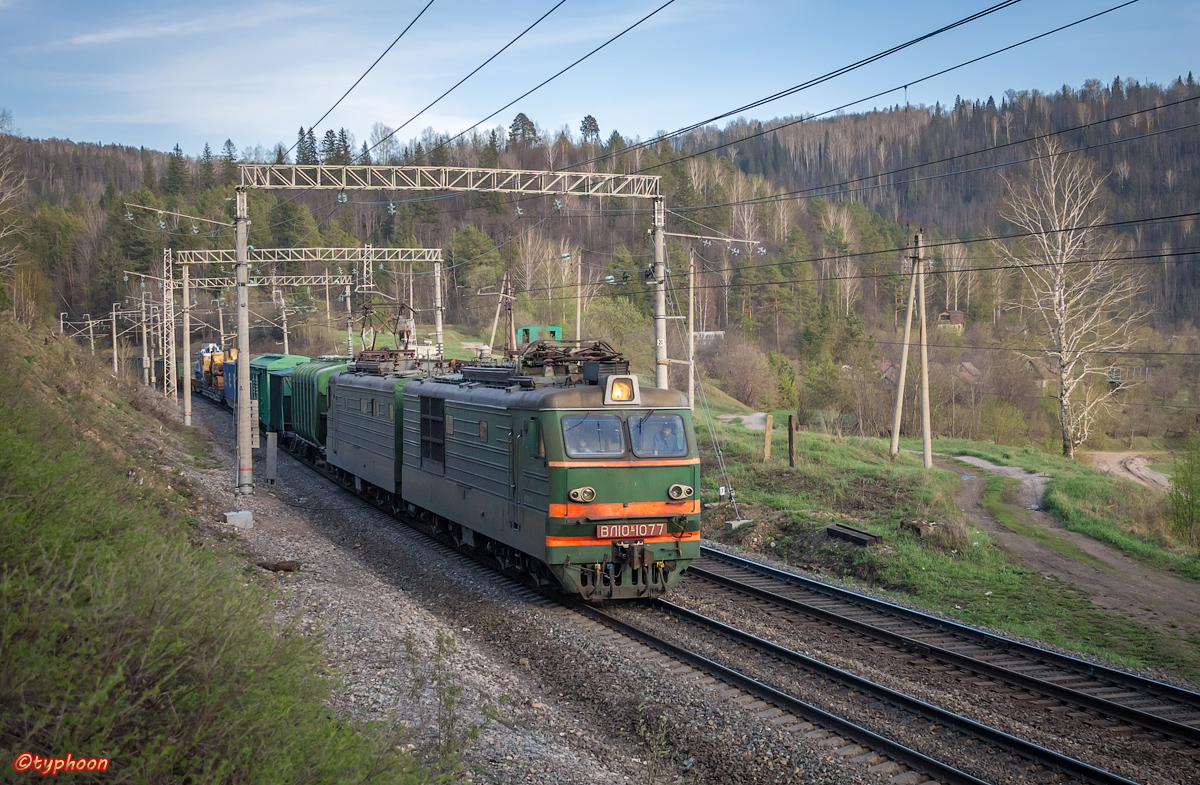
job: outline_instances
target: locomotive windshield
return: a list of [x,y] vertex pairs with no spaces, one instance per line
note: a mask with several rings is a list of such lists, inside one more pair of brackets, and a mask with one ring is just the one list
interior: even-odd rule
[[622,420],[615,415],[588,414],[568,415],[562,418],[565,445],[569,456],[575,458],[598,456],[619,456],[624,454],[626,450]]
[[638,418],[631,415],[629,422],[633,451],[637,457],[685,457],[689,451],[681,416],[674,414],[655,414],[651,412],[645,416]]

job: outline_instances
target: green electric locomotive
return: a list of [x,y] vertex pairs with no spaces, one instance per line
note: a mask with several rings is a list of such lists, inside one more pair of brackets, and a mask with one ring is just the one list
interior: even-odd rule
[[357,362],[330,376],[325,461],[330,470],[361,493],[414,515],[432,530],[508,570],[592,600],[657,596],[667,592],[699,551],[699,457],[686,397],[675,391],[641,387],[624,357],[602,342],[539,341],[528,345],[514,363],[462,367],[456,374],[422,374],[407,360]]

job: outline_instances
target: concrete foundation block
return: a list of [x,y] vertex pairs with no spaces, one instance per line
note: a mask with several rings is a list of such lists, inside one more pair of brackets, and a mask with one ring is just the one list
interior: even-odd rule
[[241,529],[252,529],[254,525],[253,518],[253,513],[250,511],[237,511],[235,512],[229,512],[225,513],[226,523],[231,524]]

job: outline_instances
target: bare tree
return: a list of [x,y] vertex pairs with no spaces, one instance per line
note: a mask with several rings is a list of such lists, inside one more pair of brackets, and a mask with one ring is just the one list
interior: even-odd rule
[[944,271],[944,280],[946,292],[945,303],[948,310],[959,310],[959,294],[965,289],[967,295],[966,302],[969,309],[969,295],[973,279],[973,273],[970,266],[965,246],[957,243],[944,246],[942,250]]
[[1107,382],[1105,354],[1126,351],[1135,344],[1133,329],[1147,313],[1136,301],[1146,286],[1138,268],[1119,265],[1120,243],[1096,227],[1106,220],[1101,200],[1103,178],[1097,175],[1093,164],[1084,157],[1066,153],[1054,139],[1038,147],[1038,157],[1023,175],[1007,179],[1004,218],[1030,235],[1016,246],[996,244],[997,251],[1005,263],[1018,267],[1030,291],[1032,308],[1045,329],[1040,355],[1056,369],[1060,385],[1059,408],[1063,453],[1068,459],[1087,438],[1096,417],[1105,411],[1116,388]]
[[24,213],[22,207],[26,195],[27,174],[19,162],[12,136],[8,135],[8,112],[0,116],[0,276],[8,283],[21,253],[19,242],[24,234]]

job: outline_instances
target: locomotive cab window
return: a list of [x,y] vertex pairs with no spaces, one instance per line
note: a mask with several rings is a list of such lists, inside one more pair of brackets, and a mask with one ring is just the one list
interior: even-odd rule
[[631,416],[629,422],[634,454],[639,457],[685,457],[688,453],[688,445],[681,416],[674,414],[649,414],[642,417]]
[[619,417],[612,415],[581,414],[564,416],[562,420],[564,439],[568,456],[574,458],[581,458],[599,456],[620,456],[626,452],[623,423]]

